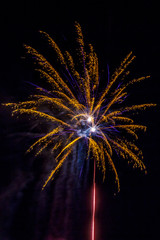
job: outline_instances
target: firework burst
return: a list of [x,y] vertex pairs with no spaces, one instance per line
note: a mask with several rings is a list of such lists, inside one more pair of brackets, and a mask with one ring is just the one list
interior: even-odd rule
[[27,115],[32,119],[37,119],[51,123],[52,129],[34,142],[26,152],[35,151],[35,155],[38,156],[45,149],[49,146],[56,162],[56,166],[52,171],[44,183],[42,189],[44,189],[49,181],[53,178],[55,173],[57,172],[79,142],[84,140],[87,146],[87,150],[86,159],[91,158],[95,160],[96,166],[102,170],[103,179],[105,179],[107,163],[115,176],[115,183],[119,192],[120,186],[118,174],[113,159],[113,153],[114,151],[123,158],[132,163],[133,167],[137,167],[142,170],[146,171],[141,150],[137,147],[132,139],[138,139],[137,131],[141,130],[146,131],[146,126],[136,124],[128,115],[133,112],[155,106],[155,104],[144,104],[128,106],[123,107],[123,103],[127,97],[127,88],[133,84],[149,78],[149,76],[132,79],[125,83],[126,76],[129,76],[128,67],[136,57],[131,52],[127,55],[113,74],[106,84],[103,91],[99,93],[99,77],[98,58],[91,44],[88,45],[88,52],[85,47],[81,27],[77,22],[75,25],[77,34],[78,52],[78,65],[68,51],[63,54],[56,43],[46,32],[40,31],[40,32],[57,54],[57,59],[61,65],[64,74],[59,73],[42,54],[30,46],[24,45],[27,56],[31,57],[35,65],[35,70],[39,73],[41,78],[46,80],[50,85],[50,89],[48,90],[35,85],[38,93],[31,95],[27,101],[16,103],[6,103],[4,105],[12,108],[12,115],[20,116]]

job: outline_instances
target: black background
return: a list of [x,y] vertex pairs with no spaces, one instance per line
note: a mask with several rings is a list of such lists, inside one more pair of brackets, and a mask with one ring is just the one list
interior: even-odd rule
[[[137,85],[132,92],[131,98],[137,103],[141,103],[150,102],[159,103],[159,69],[160,43],[159,30],[160,26],[159,17],[159,5],[151,1],[76,1],[65,2],[59,1],[45,1],[41,2],[32,0],[34,1],[10,2],[6,2],[1,8],[1,35],[0,39],[1,65],[1,88],[0,93],[2,102],[11,101],[16,97],[19,99],[26,94],[27,97],[27,90],[24,81],[33,81],[32,76],[32,71],[26,68],[21,58],[24,54],[23,47],[23,42],[35,47],[40,45],[39,40],[38,30],[43,30],[50,34],[61,46],[66,46],[71,48],[69,41],[73,41],[74,23],[77,20],[81,25],[86,41],[92,43],[98,55],[100,63],[101,69],[105,71],[109,63],[111,74],[123,58],[132,50],[136,57],[133,70],[135,76],[151,75],[151,78],[142,84]],[[110,239],[108,240],[134,239],[139,240],[146,239],[150,240],[155,239],[158,233],[159,221],[158,215],[159,203],[159,136],[159,104],[156,109],[150,110],[145,113],[138,119],[148,126],[148,131],[139,139],[139,144],[144,153],[144,161],[147,167],[148,172],[147,176],[129,168],[124,171],[120,170],[121,191],[119,195],[114,197],[109,189],[110,181],[108,184],[99,185],[99,211],[97,214],[97,225],[99,236],[96,238],[100,240]],[[1,153],[2,158],[1,165],[1,182],[2,188],[1,195],[10,181],[15,181],[10,176],[12,165],[10,161],[6,162],[2,159],[10,159],[5,156],[12,153],[12,144],[4,140],[2,146]],[[7,116],[2,122],[2,126],[1,133],[5,140],[11,120]],[[4,115],[1,111],[1,119]]]

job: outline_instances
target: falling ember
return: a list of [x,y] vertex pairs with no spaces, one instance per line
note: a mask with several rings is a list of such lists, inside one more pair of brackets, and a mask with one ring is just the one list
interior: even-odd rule
[[95,240],[95,213],[96,199],[96,188],[95,184],[96,186],[95,181],[95,159],[94,161],[94,167],[93,182],[93,188],[92,203],[92,227],[91,225],[92,229],[92,233],[91,231],[92,235],[91,240]]

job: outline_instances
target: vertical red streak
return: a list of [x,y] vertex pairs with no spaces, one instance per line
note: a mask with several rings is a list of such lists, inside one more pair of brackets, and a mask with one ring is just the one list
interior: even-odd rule
[[96,200],[96,196],[95,181],[95,159],[94,161],[94,167],[93,182],[93,189],[92,204],[92,240],[95,240],[95,210]]

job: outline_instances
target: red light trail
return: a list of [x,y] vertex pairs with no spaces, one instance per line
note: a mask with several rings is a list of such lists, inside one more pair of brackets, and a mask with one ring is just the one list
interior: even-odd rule
[[93,188],[92,203],[92,235],[91,240],[95,240],[95,213],[96,199],[96,190],[95,186],[96,188],[95,184],[96,186],[95,181],[95,159],[94,162],[94,168],[93,183]]

